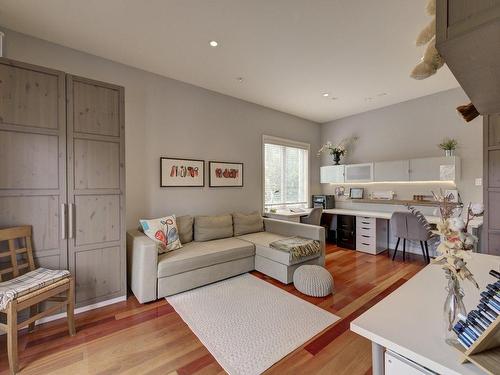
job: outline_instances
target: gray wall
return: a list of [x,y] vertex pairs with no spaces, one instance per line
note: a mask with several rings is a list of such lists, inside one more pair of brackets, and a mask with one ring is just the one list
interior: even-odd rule
[[[452,137],[457,139],[460,144],[456,154],[461,157],[462,176],[457,186],[464,202],[482,202],[482,187],[474,184],[476,178],[482,177],[482,118],[478,118],[470,123],[465,123],[456,111],[457,106],[468,103],[469,100],[461,88],[457,88],[371,111],[333,121],[322,126],[322,142],[331,141],[335,143],[346,137],[357,135],[359,139],[353,149],[348,152],[347,163],[354,163],[436,156],[440,156],[444,153],[436,147],[444,137]],[[377,184],[365,186],[368,192],[375,190],[394,190],[400,199],[411,199],[414,194],[430,194],[431,190],[439,190],[440,187],[452,188],[448,185],[436,184]],[[327,184],[322,187],[324,193],[332,193],[335,187]],[[322,165],[327,165],[332,163],[325,155],[322,159]],[[371,209],[377,209],[378,205],[369,205]]]
[[[320,192],[319,179],[319,160],[314,157],[320,142],[320,125],[300,118],[137,69],[11,31],[3,29],[6,33],[4,57],[61,70],[73,74],[125,86],[126,160],[126,182],[127,228],[137,227],[139,218],[154,217],[167,214],[204,213],[219,213],[240,210],[260,210],[262,205],[261,150],[261,136],[265,134],[311,143],[310,181],[312,194]],[[182,157],[209,160],[244,162],[244,188],[208,188],[208,177],[205,188],[159,188],[159,160],[160,156]]]

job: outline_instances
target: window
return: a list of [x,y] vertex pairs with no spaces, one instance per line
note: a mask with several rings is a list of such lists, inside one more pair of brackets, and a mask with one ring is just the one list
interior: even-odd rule
[[304,143],[296,142],[268,136],[263,136],[263,150],[264,208],[293,207],[308,207],[309,178],[308,174],[309,158],[309,145]]

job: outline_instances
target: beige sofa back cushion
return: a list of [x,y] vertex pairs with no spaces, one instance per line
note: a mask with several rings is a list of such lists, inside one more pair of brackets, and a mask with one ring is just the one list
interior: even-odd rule
[[196,216],[194,224],[194,240],[200,242],[207,241],[224,238],[231,237],[233,236],[233,223],[232,216],[229,214],[225,215],[213,216]]
[[232,213],[233,218],[234,230],[234,236],[238,236],[251,233],[260,232],[264,230],[263,218],[261,216],[259,212],[248,213],[250,214],[238,213]]
[[194,219],[192,216],[186,215],[185,216],[181,216],[177,217],[177,226],[179,233],[179,237],[182,244],[188,243],[193,241],[193,225]]

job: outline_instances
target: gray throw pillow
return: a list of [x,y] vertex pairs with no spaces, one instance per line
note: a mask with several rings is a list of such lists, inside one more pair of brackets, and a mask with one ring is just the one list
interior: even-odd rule
[[179,233],[179,237],[182,244],[188,243],[193,241],[193,225],[194,219],[192,216],[186,215],[185,216],[181,216],[177,217],[176,222],[177,220],[177,226]]
[[194,223],[194,240],[198,242],[208,241],[211,240],[225,238],[233,236],[233,224],[232,217],[229,213],[225,215],[213,216],[196,216]]
[[248,214],[240,213],[232,213],[233,218],[234,230],[234,236],[238,236],[251,233],[260,232],[264,230],[263,219],[259,212],[253,212]]

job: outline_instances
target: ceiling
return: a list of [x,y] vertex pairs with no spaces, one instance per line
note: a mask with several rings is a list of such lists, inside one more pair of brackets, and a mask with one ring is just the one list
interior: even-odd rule
[[[0,0],[0,25],[59,44],[265,106],[320,123],[460,86],[445,65],[434,77],[419,82],[409,78],[409,72],[422,56],[423,48],[414,47],[415,37],[431,18],[425,14],[425,0],[419,0],[146,0]],[[208,46],[211,40],[219,41],[219,46],[215,48]]]

